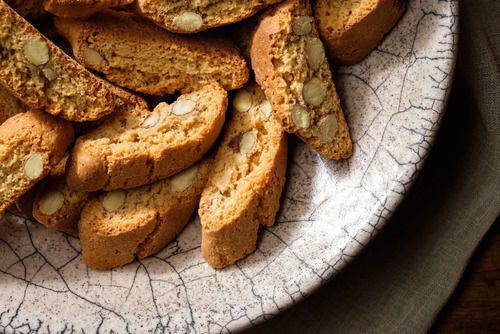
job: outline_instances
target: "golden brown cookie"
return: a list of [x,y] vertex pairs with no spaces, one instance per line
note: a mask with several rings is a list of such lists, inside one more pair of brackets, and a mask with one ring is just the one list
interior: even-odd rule
[[115,105],[115,99],[112,90],[117,88],[95,76],[63,52],[2,1],[0,1],[0,83],[9,89],[11,93],[33,109],[42,109],[49,113],[69,120],[78,121],[95,120],[113,112]]
[[339,64],[353,64],[360,61],[369,54],[392,28],[406,10],[407,0],[317,0],[314,6],[314,13],[319,30],[326,47],[327,52],[333,61]]
[[279,201],[285,180],[287,157],[287,137],[279,121],[272,116],[271,105],[258,85],[252,83],[243,89],[239,90],[233,102],[234,108],[231,119],[225,130],[224,138],[218,150],[214,167],[210,174],[208,183],[202,194],[199,211],[202,225],[202,255],[211,266],[219,268],[232,264],[255,250],[259,225],[270,226],[274,224],[276,214],[279,208]]
[[135,0],[43,0],[43,5],[46,10],[59,17],[76,18],[86,18],[107,8],[127,5],[132,3]]
[[127,112],[114,114],[98,128],[78,138],[72,153],[67,179],[68,184],[73,190],[90,192],[101,189],[108,190],[133,188],[171,176],[200,160],[216,140],[224,122],[227,105],[227,93],[219,84],[210,84],[193,93],[182,95],[172,104],[160,103],[152,113],[144,108],[133,109]]
[[198,205],[200,195],[206,183],[213,159],[210,157],[170,178],[162,180],[152,184],[129,190],[117,190],[103,194],[89,202],[83,210],[78,226],[82,250],[83,260],[86,265],[98,269],[108,269],[126,264],[133,261],[135,256],[141,259],[159,251],[178,234],[189,220]]
[[0,213],[5,210],[38,181],[48,174],[53,167],[60,161],[69,145],[73,142],[74,136],[73,130],[69,122],[55,118],[41,111],[29,111],[12,117],[0,126]]
[[228,0],[206,1],[170,0],[137,0],[134,5],[137,12],[156,23],[158,25],[170,31],[178,33],[190,33],[199,32],[214,27],[235,23],[253,15],[262,9],[270,5],[280,2],[281,0]]
[[197,90],[210,83],[217,82],[226,90],[241,88],[248,79],[249,73],[245,60],[241,56],[236,46],[227,37],[207,35],[199,36],[177,35],[164,30],[142,18],[130,13],[107,10],[94,16],[86,21],[75,19],[54,18],[54,22],[59,32],[67,38],[72,45],[75,58],[86,67],[104,74],[108,80],[118,85],[143,93],[157,95],[172,94],[176,92],[187,93]]
[[352,145],[348,127],[346,123],[322,44],[317,31],[308,0],[288,0],[265,11],[253,36],[251,48],[251,60],[257,82],[261,85],[271,103],[276,114],[281,120],[285,130],[290,133],[294,133],[313,149],[322,155],[334,159],[348,158],[352,153]]

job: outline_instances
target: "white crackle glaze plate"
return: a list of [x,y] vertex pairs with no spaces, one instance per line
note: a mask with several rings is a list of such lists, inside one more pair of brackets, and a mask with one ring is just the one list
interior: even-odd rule
[[216,333],[240,330],[276,314],[314,291],[338,272],[377,234],[407,192],[422,165],[434,138],[446,101],[452,78],[457,40],[457,2],[453,0],[411,0],[408,11],[393,31],[365,61],[355,66],[338,68],[336,80],[354,141],[354,155],[350,160],[337,162],[322,158],[300,143],[292,146],[289,158],[288,182],[276,226],[263,230],[257,251],[235,265],[223,270],[214,270],[203,261],[200,252],[200,222],[196,219],[187,226],[180,236],[157,255],[114,270],[101,272],[88,269],[82,264],[80,247],[77,237],[49,230],[38,224],[6,214],[0,220],[0,332],[15,333],[138,333],[143,332],[166,333]]

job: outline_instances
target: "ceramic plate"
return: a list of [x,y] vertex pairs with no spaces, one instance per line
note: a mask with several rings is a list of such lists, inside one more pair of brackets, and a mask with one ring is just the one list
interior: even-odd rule
[[366,60],[355,66],[336,69],[336,81],[354,141],[354,155],[349,160],[337,162],[320,157],[298,141],[291,140],[288,180],[276,226],[262,230],[257,252],[223,270],[215,270],[205,263],[200,254],[200,222],[195,218],[177,239],[156,255],[111,271],[95,271],[83,266],[81,259],[81,249],[77,237],[49,230],[36,223],[6,214],[0,220],[0,332],[14,333],[128,333],[150,332],[159,333],[215,333],[239,330],[275,315],[310,294],[342,269],[380,230],[405,195],[422,166],[436,134],[452,80],[457,38],[457,2],[452,0],[412,0],[405,15],[395,28]]

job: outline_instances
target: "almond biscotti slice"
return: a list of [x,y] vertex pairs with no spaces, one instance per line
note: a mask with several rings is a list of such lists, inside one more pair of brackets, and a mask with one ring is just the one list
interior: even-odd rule
[[95,120],[113,112],[115,105],[115,99],[112,90],[117,89],[103,80],[95,76],[63,52],[14,11],[4,2],[0,0],[0,83],[7,87],[10,92],[33,109],[42,109],[51,114],[73,121],[80,121]]
[[6,120],[11,117],[15,115],[26,111],[26,106],[19,100],[15,97],[4,87],[0,84],[0,125]]
[[227,105],[227,93],[219,84],[210,84],[193,93],[182,95],[172,104],[160,103],[151,114],[148,110],[138,109],[113,115],[99,127],[85,135],[79,137],[73,149],[67,179],[68,184],[73,190],[82,191],[125,189],[132,188],[153,182],[170,176],[200,160],[216,140],[224,122]]
[[133,261],[135,256],[141,259],[159,251],[178,234],[189,220],[198,205],[200,195],[206,183],[213,159],[209,157],[199,163],[170,178],[162,180],[152,184],[129,190],[117,190],[103,194],[92,200],[84,207],[78,226],[80,239],[82,247],[83,261],[87,266],[98,269],[108,269],[126,264]]
[[8,4],[20,15],[29,20],[34,20],[38,19],[47,14],[42,5],[43,0],[5,0],[7,4]]
[[407,0],[317,0],[314,6],[314,13],[318,27],[326,48],[328,54],[337,64],[353,64],[360,61],[369,54],[392,28],[403,14],[407,5]]
[[89,199],[92,193],[84,192],[76,192],[71,190],[67,185],[65,179],[67,163],[70,154],[67,154],[52,170],[48,176],[39,183],[34,195],[31,208],[33,217],[39,222],[49,228],[56,230],[67,232],[71,232],[77,230],[77,224],[82,208]]
[[108,80],[120,86],[147,94],[158,95],[172,94],[176,92],[187,93],[197,90],[210,83],[217,82],[226,90],[241,88],[248,79],[249,71],[238,49],[230,39],[220,36],[202,35],[204,37],[173,34],[158,27],[144,19],[130,13],[107,10],[94,16],[86,21],[75,19],[54,18],[54,22],[59,32],[68,39],[72,46],[76,59],[87,68],[103,73]]
[[281,0],[227,0],[205,1],[171,0],[136,0],[135,5],[136,11],[145,17],[151,20],[160,26],[170,31],[178,33],[190,33],[199,32],[214,27],[235,23],[253,15],[262,9],[270,5],[280,2]]
[[208,183],[202,194],[199,211],[202,227],[202,255],[211,266],[219,268],[232,264],[255,250],[259,225],[270,226],[274,224],[276,214],[279,208],[279,201],[285,180],[287,157],[287,137],[279,121],[271,115],[271,105],[260,88],[254,82],[238,92],[233,103],[235,109],[225,131],[224,138],[218,150],[214,167],[210,175]]
[[135,0],[43,0],[43,5],[46,10],[60,17],[75,18],[86,18],[107,8],[122,6],[130,4]]
[[73,142],[74,134],[70,123],[53,117],[41,111],[30,111],[13,116],[0,126],[0,213],[4,211],[39,180],[46,176],[55,165],[60,161],[69,145]]
[[317,31],[308,0],[288,0],[264,12],[253,36],[251,51],[251,60],[257,82],[261,85],[287,132],[295,134],[313,149],[322,155],[334,159],[348,158],[352,153],[352,145],[348,127],[346,123],[322,44]]

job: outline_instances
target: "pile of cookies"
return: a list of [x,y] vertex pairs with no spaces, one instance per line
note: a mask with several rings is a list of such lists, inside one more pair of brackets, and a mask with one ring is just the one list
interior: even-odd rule
[[9,210],[31,216],[49,228],[61,231],[79,231],[84,263],[92,268],[109,269],[158,252],[180,232],[198,207],[202,226],[202,255],[211,266],[221,269],[255,251],[259,226],[273,226],[278,209],[287,168],[287,133],[294,134],[319,154],[332,159],[347,159],[352,153],[352,143],[327,59],[348,65],[363,59],[393,26],[406,8],[404,0],[317,0],[312,9],[308,0],[211,1],[157,0],[0,0],[0,213]]

